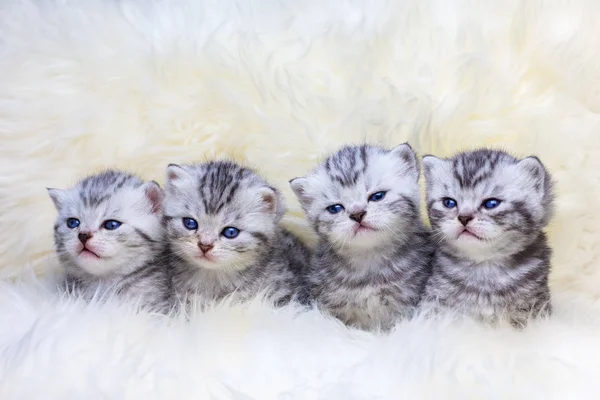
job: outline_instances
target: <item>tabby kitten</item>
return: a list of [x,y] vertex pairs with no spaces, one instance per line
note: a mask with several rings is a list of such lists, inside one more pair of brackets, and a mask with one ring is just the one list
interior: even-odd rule
[[278,224],[286,210],[281,194],[253,171],[232,162],[224,161],[214,161],[208,163],[189,165],[171,165],[167,168],[165,214],[168,240],[173,259],[173,285],[181,303],[194,301],[202,305],[214,300],[220,300],[229,295],[238,300],[245,300],[261,292],[279,305],[284,304],[297,295],[301,285],[301,273],[309,258],[309,251],[299,240]]
[[439,242],[434,258],[433,274],[427,285],[425,300],[436,308],[448,308],[493,323],[504,317],[517,326],[524,326],[529,318],[550,312],[550,293],[548,285],[551,253],[543,229],[551,218],[553,198],[552,183],[549,173],[537,157],[529,157],[519,160],[502,151],[483,149],[459,154],[447,160],[427,155],[423,159],[426,179],[427,207],[434,233]]
[[305,177],[292,179],[290,183],[319,239],[307,277],[310,294],[317,304],[347,324],[364,329],[389,329],[397,320],[410,315],[419,300],[430,272],[429,266],[432,252],[428,232],[421,221],[419,213],[419,167],[415,153],[408,144],[403,144],[391,150],[369,145],[345,147],[327,158],[324,162]]
[[54,227],[55,246],[60,261],[65,270],[66,289],[77,293],[88,299],[113,293],[154,310],[162,310],[169,306],[170,290],[170,280],[162,259],[163,246],[162,208],[163,192],[156,182],[144,182],[137,177],[121,171],[109,170],[87,177],[69,189],[47,189],[59,214]]

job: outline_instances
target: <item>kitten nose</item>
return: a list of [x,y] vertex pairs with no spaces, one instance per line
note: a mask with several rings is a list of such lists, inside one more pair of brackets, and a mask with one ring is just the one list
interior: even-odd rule
[[468,222],[472,220],[473,218],[474,217],[469,215],[465,216],[460,216],[459,214],[458,218],[462,225],[465,226],[469,223]]
[[206,253],[211,250],[214,246],[213,244],[208,244],[198,243],[199,248],[200,248],[203,253]]
[[89,240],[92,236],[93,235],[86,233],[79,233],[78,235],[78,239],[79,239],[81,243],[85,245],[88,239]]
[[366,214],[366,211],[363,211],[355,213],[349,215],[349,218],[359,223],[360,223]]

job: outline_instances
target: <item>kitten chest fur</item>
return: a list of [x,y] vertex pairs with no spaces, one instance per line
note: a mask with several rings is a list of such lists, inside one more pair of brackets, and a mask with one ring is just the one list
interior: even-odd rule
[[549,311],[550,292],[548,286],[548,279],[550,268],[550,249],[547,245],[545,235],[541,234],[534,242],[518,254],[503,259],[477,263],[464,259],[457,259],[441,250],[436,251],[433,274],[427,286],[427,299],[436,301],[440,306],[447,307],[492,323],[497,321],[499,317],[509,317],[512,322],[521,324],[529,318],[543,311]]
[[419,302],[429,274],[429,264],[431,249],[426,233],[416,234],[411,242],[394,248],[393,251],[368,253],[360,257],[347,258],[331,251],[327,242],[320,243],[314,256],[309,278],[310,292],[320,305],[347,324],[364,329],[389,329],[400,319],[410,316]]

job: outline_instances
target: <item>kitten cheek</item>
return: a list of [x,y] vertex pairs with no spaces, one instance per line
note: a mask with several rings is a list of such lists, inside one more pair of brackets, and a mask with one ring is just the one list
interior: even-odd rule
[[181,239],[176,242],[175,250],[179,255],[183,255],[187,257],[191,260],[196,259],[197,254],[199,250],[195,241],[185,240]]
[[499,226],[488,224],[485,225],[477,228],[477,232],[476,233],[481,237],[486,239],[487,240],[492,240],[496,239],[502,235],[503,231]]
[[456,223],[452,220],[453,221],[447,221],[443,222],[440,226],[440,229],[446,237],[452,240],[457,240],[460,234],[463,230],[462,225],[458,223]]

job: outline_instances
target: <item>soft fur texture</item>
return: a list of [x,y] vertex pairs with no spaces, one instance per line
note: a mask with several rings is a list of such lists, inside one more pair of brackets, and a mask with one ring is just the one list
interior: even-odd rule
[[[171,165],[167,168],[165,210],[166,237],[169,247],[169,265],[173,275],[173,287],[179,299],[184,302],[195,299],[201,302],[220,300],[231,294],[237,299],[246,300],[262,291],[278,304],[288,302],[302,291],[303,283],[301,277],[308,264],[310,251],[296,238],[278,225],[286,209],[279,191],[271,186],[253,171],[236,163],[228,161],[213,161],[202,164],[182,165]],[[233,235],[227,236],[227,231],[234,231]]]
[[306,176],[293,179],[290,183],[319,239],[317,247],[311,260],[306,279],[311,300],[349,325],[369,329],[389,329],[400,319],[410,316],[418,304],[430,274],[430,267],[433,250],[430,244],[429,234],[420,217],[419,164],[415,153],[407,143],[390,150],[370,145],[346,146],[329,156]]
[[505,152],[485,149],[458,153],[449,160],[426,155],[423,159],[426,182],[427,211],[432,226],[434,242],[436,246],[431,277],[428,281],[425,302],[436,303],[441,308],[450,308],[489,322],[495,322],[500,317],[509,319],[514,325],[521,326],[531,317],[545,315],[551,311],[551,297],[548,285],[551,253],[544,230],[552,215],[554,195],[552,179],[540,160],[534,156],[519,160]]
[[[0,3],[0,273],[6,280],[0,291],[1,398],[93,397],[101,393],[109,397],[184,397],[259,398],[366,398],[380,394],[382,398],[596,398],[600,388],[600,243],[600,139],[600,49],[600,4],[597,0],[497,1],[441,0],[356,1],[336,0],[207,0],[51,1],[5,0]],[[556,312],[550,321],[537,321],[522,332],[488,329],[472,323],[444,324],[405,322],[389,337],[353,331],[311,312],[292,318],[293,310],[223,308],[191,317],[190,323],[163,321],[121,312],[116,308],[56,299],[33,283],[17,283],[10,281],[30,265],[40,274],[56,268],[51,235],[55,212],[44,187],[68,187],[80,178],[109,166],[130,170],[148,180],[162,178],[167,164],[230,156],[256,167],[288,200],[290,212],[282,222],[308,239],[315,239],[286,181],[306,173],[326,154],[346,144],[366,141],[390,148],[408,140],[418,153],[447,157],[460,150],[486,146],[503,148],[520,157],[537,154],[557,181],[557,210],[547,234],[553,253],[550,283]]]

